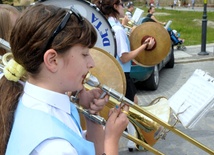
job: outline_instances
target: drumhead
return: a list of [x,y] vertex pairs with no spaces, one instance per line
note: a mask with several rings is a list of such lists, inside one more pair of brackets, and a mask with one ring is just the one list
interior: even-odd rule
[[114,35],[114,33],[108,21],[105,17],[99,10],[96,6],[96,5],[91,3],[87,1],[79,0],[49,0],[42,2],[43,4],[52,5],[53,5],[64,8],[68,8],[72,7],[74,8],[84,17],[93,25],[96,30],[98,38],[97,42],[94,46],[100,48],[109,53],[115,57],[116,57],[116,41]]

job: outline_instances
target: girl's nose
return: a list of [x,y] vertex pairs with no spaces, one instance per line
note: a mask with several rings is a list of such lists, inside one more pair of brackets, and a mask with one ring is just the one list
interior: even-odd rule
[[93,68],[95,65],[95,63],[91,55],[90,54],[89,63],[88,61],[88,66],[89,68]]

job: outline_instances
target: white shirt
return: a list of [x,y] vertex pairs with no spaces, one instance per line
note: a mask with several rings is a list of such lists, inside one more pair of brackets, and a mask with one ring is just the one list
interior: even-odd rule
[[109,17],[108,20],[111,26],[113,22],[115,25],[113,27],[113,31],[115,32],[115,36],[117,44],[117,54],[120,58],[124,52],[125,53],[129,52],[129,50],[126,39],[127,35],[119,20],[115,19],[117,18]]
[[0,71],[0,80],[4,74]]
[[[75,132],[81,136],[84,137],[80,132],[76,124],[72,118],[70,116],[70,104],[71,104],[68,96],[63,94],[58,93],[45,89],[38,87],[27,82],[26,83],[24,89],[24,93],[21,99],[24,105],[29,108],[40,110],[49,114],[55,117],[61,121]],[[44,141],[35,148],[31,154],[32,155],[52,155],[50,154],[59,155],[78,155],[77,152],[70,143],[65,140],[61,139],[50,139]]]
[[132,13],[129,11],[128,11],[125,13],[129,20],[133,19],[132,18]]

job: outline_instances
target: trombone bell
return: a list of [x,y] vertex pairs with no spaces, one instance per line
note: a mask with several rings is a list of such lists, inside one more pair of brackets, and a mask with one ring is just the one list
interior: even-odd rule
[[[130,123],[131,121],[137,131],[138,138],[144,141],[151,146],[153,146],[164,134],[164,127],[159,124],[148,117],[144,115],[138,111],[132,108],[131,107],[129,113],[131,117]],[[153,102],[154,104],[143,108],[148,111],[161,120],[167,123],[168,121],[169,123],[170,116],[170,112],[171,112],[170,108],[168,104],[168,100],[164,97],[157,97]]]
[[[138,138],[143,141],[152,146],[154,145],[163,134],[163,127],[142,113],[131,107],[135,104],[135,103],[124,97],[124,95],[106,86],[101,84],[98,79],[89,73],[86,77],[84,82],[88,84],[93,87],[98,87],[100,88],[109,95],[118,101],[119,102],[115,102],[115,104],[119,104],[123,103],[128,105],[130,106],[129,115],[129,117],[128,115],[130,121],[134,126],[137,132]],[[155,116],[160,118],[161,120],[166,122],[166,124],[169,120],[170,114],[170,108],[167,101],[168,101],[165,97],[161,97],[154,101],[152,102],[154,103],[158,103],[148,107],[145,107],[145,111],[146,110]]]

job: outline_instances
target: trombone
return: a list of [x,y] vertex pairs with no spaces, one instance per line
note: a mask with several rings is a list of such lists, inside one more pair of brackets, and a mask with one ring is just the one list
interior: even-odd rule
[[[129,132],[124,131],[122,135],[124,137],[132,141],[148,150],[149,150],[155,154],[160,155],[164,155],[164,154],[155,149],[151,146],[145,142],[129,134],[127,133]],[[76,104],[75,104],[78,111],[84,115],[86,117],[92,121],[94,121],[94,122],[99,124],[105,126],[106,122],[106,120],[102,117],[95,115],[90,114],[86,109],[84,109],[80,106]],[[73,101],[73,99],[70,100]]]
[[[138,106],[138,105],[133,102],[125,97],[124,96],[124,95],[112,89],[107,86],[100,83],[96,77],[90,74],[88,74],[85,79],[85,83],[93,87],[98,87],[108,94],[109,95],[118,101],[123,104],[125,104],[136,110],[164,127],[173,132],[179,136],[183,138],[199,148],[210,154],[214,154],[214,150],[209,149],[209,148],[192,138],[182,132],[174,127],[158,118],[143,108]],[[151,151],[150,148],[145,148],[152,152],[154,153],[152,149]]]

